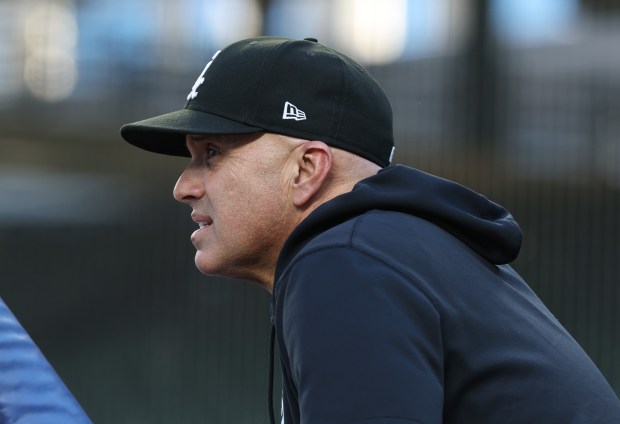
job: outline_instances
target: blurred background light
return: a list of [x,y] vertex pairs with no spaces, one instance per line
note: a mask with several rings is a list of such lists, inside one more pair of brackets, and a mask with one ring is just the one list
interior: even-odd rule
[[574,26],[578,21],[581,3],[577,0],[492,0],[490,4],[490,12],[492,16],[492,21],[499,40],[517,45],[527,45],[570,41],[572,37]]
[[435,56],[456,50],[467,42],[468,36],[468,26],[470,22],[471,5],[466,2],[449,0],[408,0],[408,10],[407,45],[404,53],[406,58],[413,58]]
[[25,52],[24,81],[34,96],[46,101],[53,102],[62,100],[70,96],[74,89],[78,78],[78,70],[76,64],[76,50],[78,34],[78,29],[74,9],[67,2],[59,3],[48,2],[37,6],[29,12],[24,26]]
[[239,39],[251,37],[258,35],[261,27],[262,17],[256,1],[252,0],[211,0],[202,2],[204,21],[210,39],[219,49]]
[[355,57],[358,61],[368,64],[378,64],[392,62],[401,56],[405,47],[407,31],[407,0],[342,0],[335,3],[334,19],[332,23],[333,27],[334,41],[337,47]]
[[70,52],[62,51],[47,50],[34,54],[29,54],[26,59],[24,70],[24,80],[34,96],[42,100],[50,102],[54,102],[62,100],[70,96],[74,89],[77,81],[77,70],[75,62],[75,58]]
[[312,37],[316,38],[321,42],[325,42],[330,33],[333,3],[328,0],[273,0],[268,12],[266,19],[267,26],[266,31],[267,35],[292,37],[293,38],[300,38]]

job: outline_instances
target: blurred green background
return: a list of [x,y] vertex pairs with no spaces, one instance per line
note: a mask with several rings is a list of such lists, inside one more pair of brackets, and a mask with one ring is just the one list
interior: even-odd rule
[[620,389],[620,246],[620,3],[610,0],[19,0],[0,0],[0,296],[16,315],[93,420],[100,423],[266,423],[269,337],[269,295],[251,284],[202,276],[194,269],[189,208],[172,200],[172,188],[185,163],[184,159],[147,154],[122,142],[117,130],[123,124],[183,107],[187,93],[213,52],[238,39],[258,35],[313,37],[362,61],[382,85],[393,103],[397,149],[395,160],[471,186],[509,209],[525,231],[522,253],[514,265],[589,354],[618,393]]

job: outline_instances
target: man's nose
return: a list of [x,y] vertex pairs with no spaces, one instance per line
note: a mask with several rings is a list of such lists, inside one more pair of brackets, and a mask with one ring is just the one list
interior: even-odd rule
[[180,202],[189,204],[192,201],[201,198],[204,194],[204,185],[202,181],[195,172],[188,168],[180,176],[173,190],[173,195],[176,200]]

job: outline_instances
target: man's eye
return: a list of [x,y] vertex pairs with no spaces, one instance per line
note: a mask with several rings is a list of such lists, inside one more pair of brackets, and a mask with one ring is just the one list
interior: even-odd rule
[[206,150],[206,159],[210,159],[216,156],[220,153],[218,149],[211,147],[207,147]]

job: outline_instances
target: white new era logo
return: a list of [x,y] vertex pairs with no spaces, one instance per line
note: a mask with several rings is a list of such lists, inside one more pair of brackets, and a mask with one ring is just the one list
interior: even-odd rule
[[306,120],[306,114],[288,101],[284,104],[284,109],[282,119],[293,119],[297,121]]

